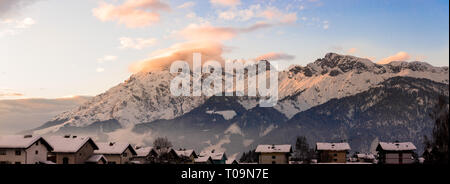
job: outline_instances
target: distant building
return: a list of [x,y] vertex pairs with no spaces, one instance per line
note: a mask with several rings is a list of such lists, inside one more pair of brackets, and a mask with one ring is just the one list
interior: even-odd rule
[[134,149],[131,145],[127,143],[115,142],[112,142],[108,143],[97,143],[99,149],[94,151],[94,154],[100,154],[105,156],[108,161],[108,164],[126,164],[130,163],[131,160],[132,162],[132,158],[137,155],[136,151]]
[[135,161],[139,162],[141,164],[145,164],[154,163],[158,156],[158,154],[153,147],[135,147],[135,150],[137,154],[138,155],[134,156],[132,160]]
[[226,162],[228,159],[225,153],[226,152],[218,152],[215,150],[211,150],[213,151],[208,151],[202,152],[200,153],[200,157],[211,157],[213,164],[226,164]]
[[87,137],[82,137],[67,135],[63,136],[55,136],[44,138],[53,148],[53,150],[48,156],[47,160],[53,162],[57,164],[84,164],[93,154],[94,156],[94,151],[99,149],[95,142],[91,138]]
[[350,150],[350,147],[348,143],[322,143],[318,142],[320,143],[316,143],[316,149],[318,161],[320,163],[346,163],[348,151]]
[[378,151],[379,163],[384,164],[410,164],[414,163],[414,160],[413,155],[416,148],[414,144],[410,142],[396,142],[392,143],[386,142],[380,142],[376,150]]
[[184,149],[182,150],[175,151],[180,159],[180,163],[181,162],[184,164],[193,164],[195,163],[195,159],[198,158],[198,157],[194,150],[191,149],[189,150]]
[[366,154],[360,153],[359,153],[355,155],[355,158],[357,162],[373,163],[374,163],[376,158],[375,159],[375,155],[367,153]]
[[292,146],[290,145],[258,145],[255,151],[255,152],[259,154],[259,164],[289,164],[289,158],[292,152]]
[[107,164],[108,162],[108,161],[104,155],[93,155],[84,163],[89,164]]
[[211,157],[209,156],[198,156],[200,157],[196,158],[194,163],[197,164],[213,164],[213,161]]
[[10,136],[0,136],[0,164],[34,164],[42,162],[46,162],[48,152],[52,151],[53,147],[48,144],[49,143],[40,136],[24,135],[26,136],[16,135],[12,135]]
[[181,160],[177,153],[176,153],[174,149],[170,148],[162,148],[160,149],[155,149],[155,150],[157,154],[157,158],[155,161],[155,163],[162,164],[177,164],[181,163]]

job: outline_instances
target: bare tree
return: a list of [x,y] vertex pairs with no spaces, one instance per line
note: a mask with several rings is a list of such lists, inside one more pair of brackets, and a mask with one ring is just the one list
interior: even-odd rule
[[172,147],[173,146],[171,142],[169,141],[167,137],[159,137],[155,139],[153,143],[154,148],[158,150],[163,149],[167,149]]

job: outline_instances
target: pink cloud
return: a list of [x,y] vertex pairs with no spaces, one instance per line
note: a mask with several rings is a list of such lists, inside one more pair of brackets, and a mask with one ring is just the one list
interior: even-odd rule
[[376,63],[378,64],[388,64],[394,61],[406,61],[410,59],[411,57],[408,53],[404,52],[398,52],[398,53],[392,56],[386,57],[388,58],[381,59],[381,60]]
[[236,6],[242,3],[241,2],[240,0],[210,0],[210,3],[214,5],[227,6],[232,6],[230,7]]
[[257,61],[266,60],[270,61],[283,60],[291,60],[295,59],[295,56],[284,53],[269,52],[271,53],[267,53],[256,58],[254,59]]
[[222,27],[215,27],[208,24],[200,25],[192,24],[177,33],[182,37],[187,40],[219,41],[229,40],[237,36],[238,34],[251,32],[272,26],[271,24],[263,23],[257,23],[248,27],[244,28]]
[[103,2],[100,3],[98,8],[93,8],[93,15],[102,21],[116,21],[121,24],[123,24],[131,28],[144,27],[152,25],[160,21],[160,15],[158,11],[170,11],[170,6],[157,0],[127,0],[126,2],[118,6],[111,4]]
[[202,53],[202,61],[208,61],[212,60],[224,63],[224,59],[222,57],[222,53],[227,50],[222,44],[218,42],[204,41],[196,41],[194,42],[188,42],[175,44],[168,48],[159,50],[152,53],[150,58],[143,61],[137,62],[131,65],[129,69],[131,72],[135,73],[143,71],[167,70],[172,62],[177,61],[184,61],[192,64],[193,57],[193,53]]

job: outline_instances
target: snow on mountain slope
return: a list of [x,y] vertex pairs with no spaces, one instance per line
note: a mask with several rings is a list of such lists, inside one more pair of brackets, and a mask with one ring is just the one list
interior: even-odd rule
[[150,122],[160,119],[172,119],[185,113],[200,105],[205,101],[206,97],[175,97],[170,94],[170,81],[175,76],[166,71],[154,71],[146,73],[139,73],[132,76],[127,81],[112,88],[106,92],[95,97],[91,100],[76,109],[64,113],[55,117],[52,121],[62,120],[64,122],[58,125],[49,127],[39,131],[35,131],[35,133],[43,134],[57,131],[63,126],[75,126],[79,127],[86,126],[94,122],[108,121],[114,119],[118,121],[124,127],[129,127],[137,123]]
[[[287,70],[279,73],[279,102],[275,108],[289,118],[298,113],[324,103],[334,98],[342,98],[363,92],[378,85],[387,79],[398,76],[404,76],[429,79],[438,82],[448,84],[448,67],[434,67],[428,64],[420,62],[395,62],[385,65],[377,65],[366,59],[329,53],[323,59],[319,59],[305,67],[299,66],[292,66]],[[67,126],[83,127],[98,122],[116,120],[125,128],[137,124],[150,122],[161,119],[173,119],[182,115],[203,104],[209,97],[175,97],[170,94],[170,81],[175,76],[167,71],[154,71],[135,74],[123,83],[94,98],[78,108],[55,117],[51,122],[57,122],[34,132],[40,134],[56,132],[62,127]],[[239,103],[248,110],[260,104],[255,99],[243,97]]]
[[377,86],[382,82],[390,78],[401,76],[429,79],[433,81],[448,84],[449,80],[449,76],[448,67],[434,67],[426,63],[420,62],[395,62],[384,65],[379,65],[374,63],[367,59],[358,58],[353,56],[347,56],[329,53],[323,59],[319,59],[315,62],[310,64],[305,67],[297,66],[290,67],[289,70],[281,73],[279,79],[279,99],[281,99],[275,108],[284,114],[289,118],[300,112],[310,109],[310,108],[324,103],[332,99],[337,98],[337,99],[357,94]]

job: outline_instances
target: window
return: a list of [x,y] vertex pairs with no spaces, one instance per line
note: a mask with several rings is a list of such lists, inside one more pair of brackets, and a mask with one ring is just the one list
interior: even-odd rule
[[338,155],[336,153],[332,156],[336,157]]
[[272,156],[272,159],[276,159],[276,156]]
[[37,147],[39,145],[39,141],[38,140],[35,144]]
[[38,151],[37,149],[35,152],[35,153],[37,156],[39,152]]
[[272,164],[276,164],[276,162],[274,161],[272,161]]
[[122,155],[123,157],[127,157],[127,153],[123,153]]
[[0,155],[6,155],[6,150],[0,150]]
[[15,153],[15,155],[21,155],[21,150],[16,150]]

